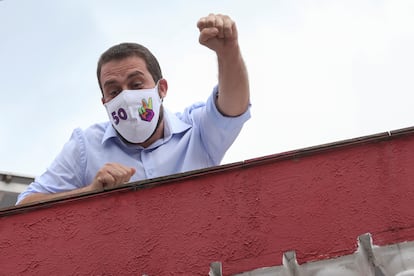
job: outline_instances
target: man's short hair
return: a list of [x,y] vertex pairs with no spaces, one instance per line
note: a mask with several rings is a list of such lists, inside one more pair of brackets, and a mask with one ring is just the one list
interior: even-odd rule
[[145,61],[147,68],[153,79],[156,84],[162,77],[161,69],[157,60],[153,54],[145,47],[139,44],[135,43],[120,43],[122,44],[115,45],[111,47],[102,54],[99,59],[97,66],[97,76],[100,89],[103,91],[100,81],[101,81],[100,77],[102,65],[106,63],[115,60],[119,60],[133,56],[136,56],[141,58]]

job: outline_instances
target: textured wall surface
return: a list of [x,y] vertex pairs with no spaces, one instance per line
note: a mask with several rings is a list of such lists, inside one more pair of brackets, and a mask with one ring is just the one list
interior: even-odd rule
[[414,130],[405,130],[391,135],[383,134],[270,156],[160,180],[143,182],[120,189],[84,196],[0,211],[0,275],[208,275],[210,262],[222,261],[225,276],[261,267],[281,265],[282,252],[295,249],[299,263],[354,253],[357,247],[356,237],[369,231],[378,245],[414,240],[414,185]]

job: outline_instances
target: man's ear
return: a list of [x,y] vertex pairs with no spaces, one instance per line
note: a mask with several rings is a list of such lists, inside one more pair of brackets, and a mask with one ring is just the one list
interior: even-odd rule
[[158,85],[158,90],[160,98],[163,99],[165,96],[166,98],[168,88],[168,84],[166,79],[163,78],[159,80]]

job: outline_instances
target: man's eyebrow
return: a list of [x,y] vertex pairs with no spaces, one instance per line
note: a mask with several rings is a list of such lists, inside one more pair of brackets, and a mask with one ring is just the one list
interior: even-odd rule
[[114,80],[108,80],[107,82],[106,80],[103,86],[104,87],[106,87],[115,83],[117,82]]
[[[129,79],[139,76],[144,76],[144,72],[143,74],[141,71],[135,71],[131,73],[127,76],[127,79]],[[106,81],[105,82],[103,86],[104,87],[106,87],[113,84],[115,84],[118,82],[115,80],[111,79]]]
[[130,73],[127,78],[128,79],[129,79],[139,76],[145,76],[143,75],[145,74],[140,71],[135,71],[131,73]]

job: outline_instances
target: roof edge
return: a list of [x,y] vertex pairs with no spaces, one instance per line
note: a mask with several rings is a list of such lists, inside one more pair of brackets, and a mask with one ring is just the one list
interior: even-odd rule
[[0,217],[47,207],[57,204],[61,204],[65,202],[77,200],[98,195],[131,190],[135,191],[165,184],[178,179],[183,180],[195,178],[203,176],[207,174],[212,174],[219,173],[238,168],[245,168],[268,163],[298,158],[328,151],[354,146],[370,143],[390,140],[409,135],[414,135],[414,126],[400,129],[354,138],[304,148],[265,156],[227,164],[186,172],[169,175],[151,179],[148,179],[130,183],[101,191],[97,191],[62,197],[51,200],[43,201],[0,209]]

